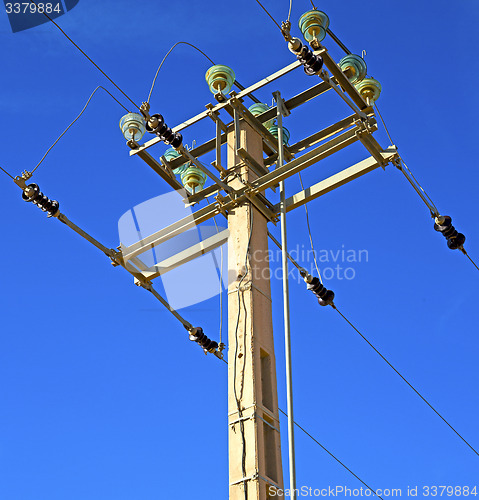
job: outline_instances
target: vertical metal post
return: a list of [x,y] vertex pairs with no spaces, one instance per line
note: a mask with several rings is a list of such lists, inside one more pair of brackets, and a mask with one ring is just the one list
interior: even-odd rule
[[[289,297],[288,266],[287,238],[286,217],[286,206],[285,183],[281,180],[280,185],[281,227],[282,258],[283,280],[284,323],[285,335],[286,372],[287,384],[288,431],[289,457],[290,493],[291,499],[296,500],[296,479],[295,456],[294,431],[293,394],[292,371],[290,318]],[[277,103],[278,146],[278,159],[277,168],[281,168],[284,164],[283,131],[282,119],[283,115],[283,102],[279,92],[273,93]]]
[[221,137],[222,133],[220,120],[218,118],[216,121],[216,168],[222,170],[221,151]]

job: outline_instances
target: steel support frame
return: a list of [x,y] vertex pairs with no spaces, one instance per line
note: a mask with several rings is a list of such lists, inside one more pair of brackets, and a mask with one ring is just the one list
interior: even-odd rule
[[372,117],[368,128],[362,121],[356,122],[353,127],[305,154],[287,163],[283,166],[255,180],[251,184],[224,197],[218,194],[216,198],[216,202],[209,205],[128,247],[122,247],[122,258],[127,262],[132,259],[195,226],[221,213],[225,213],[247,200],[251,201],[270,220],[275,220],[279,210],[276,206],[272,206],[266,199],[263,203],[261,192],[296,174],[301,171],[338,151],[359,140],[359,132],[370,133],[376,129],[375,121]]
[[[393,161],[399,157],[396,148],[391,147],[381,152],[381,160],[378,161],[372,156],[350,167],[345,169],[338,173],[308,188],[297,193],[291,197],[285,200],[286,213],[317,198],[343,185]],[[275,205],[275,210],[280,210],[281,206],[279,204]]]

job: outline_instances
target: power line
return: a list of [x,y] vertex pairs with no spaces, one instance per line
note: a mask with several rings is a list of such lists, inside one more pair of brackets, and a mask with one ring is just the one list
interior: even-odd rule
[[386,357],[382,355],[380,351],[350,322],[339,310],[335,305],[334,308],[338,313],[367,343],[396,373],[438,416],[451,428],[454,432],[475,454],[479,456],[479,454],[473,447],[445,418],[428,402],[426,398],[422,396],[419,392],[398,370],[390,363]]
[[290,0],[289,12],[288,14],[287,21],[290,22],[291,15],[292,11],[292,4],[293,0]]
[[169,55],[177,45],[183,44],[187,45],[195,49],[205,56],[214,66],[215,62],[210,58],[202,51],[196,46],[195,45],[188,42],[181,41],[176,43],[175,43],[166,54],[160,64],[155,75],[150,91],[147,101],[149,103],[159,72],[164,63]]
[[81,49],[65,32],[45,11],[44,9],[40,9],[37,4],[34,0],[29,1],[34,4],[37,8],[39,12],[43,13],[60,31],[88,60],[117,88],[136,108],[140,109],[140,107],[120,88],[101,68]]
[[[295,420],[294,423],[297,427],[317,444],[335,460],[343,467],[349,472],[365,486],[375,495],[382,499],[382,497],[376,494],[376,492],[366,483],[350,469],[340,460],[323,445],[307,431],[299,424]],[[280,412],[287,417],[287,414],[283,410],[279,408]]]
[[[438,214],[440,214],[434,202],[429,196],[425,190],[418,181],[412,172],[409,168],[405,163],[402,157],[400,157],[402,163],[418,186],[421,191],[422,191]],[[377,112],[383,125],[391,145],[395,147],[395,144],[390,133],[385,121],[376,103],[373,104]]]
[[[433,217],[438,216],[440,213],[431,197],[430,197],[409,168],[405,163],[402,157],[400,155],[400,164],[399,168],[416,191],[429,209]],[[373,104],[377,112],[384,127],[388,137],[392,146],[395,146],[386,124],[376,103]],[[460,248],[462,252],[471,262],[477,270],[479,270],[478,266],[469,255],[466,250],[462,247]],[[403,167],[406,169],[407,173],[401,168]],[[411,178],[408,177],[408,173],[409,174]],[[424,195],[422,197],[421,191]],[[413,185],[415,181],[416,185]],[[428,206],[430,202],[431,206]]]
[[259,0],[256,0],[256,1],[262,8],[270,18],[276,25],[279,29],[281,32],[281,27],[270,13]]
[[394,146],[394,143],[390,134],[388,128],[376,103],[375,101],[373,104],[377,112],[384,127],[388,137],[392,146]]
[[425,190],[418,181],[412,172],[401,157],[400,156],[402,165],[404,166],[416,183],[421,190],[427,198],[437,213],[439,215],[439,211],[436,206],[432,199],[429,196]]
[[[294,424],[304,433],[317,444],[343,467],[357,479],[365,486],[375,495],[382,499],[382,497],[376,494],[376,492],[366,483],[350,469],[340,460],[314,437],[303,427],[298,423],[294,420]],[[278,408],[279,412],[288,417],[287,413],[280,408]],[[227,365],[229,364],[223,357],[221,360]]]
[[[307,203],[304,204],[305,209],[307,226],[309,235],[310,242],[313,254],[313,257],[319,280],[322,285],[323,283],[321,275],[321,274],[319,270],[319,265],[318,267],[316,256],[316,252],[314,248],[311,230],[309,218],[309,214],[308,210]],[[304,185],[303,185],[301,173],[300,172],[298,173],[302,190],[304,191]]]
[[108,90],[101,86],[97,86],[88,99],[85,105],[80,113],[68,126],[56,140],[52,145],[46,152],[40,161],[32,171],[32,175],[42,163],[46,157],[53,148],[68,131],[79,119],[83,114],[87,108],[90,102],[95,94],[99,89],[103,89],[108,94],[121,106],[128,112],[128,109],[109,92]]
[[14,178],[11,174],[1,167],[0,168],[5,174],[7,174],[13,181],[14,179]]
[[468,258],[478,271],[479,271],[479,267],[478,266],[469,255],[464,249],[464,253],[466,256]]
[[[224,259],[223,244],[220,247],[220,269],[219,292],[219,304],[220,312],[219,333],[219,343],[222,344],[223,320],[223,257]],[[217,234],[219,234],[219,227],[216,220],[216,217],[212,217],[216,228]],[[206,199],[208,205],[210,204],[208,199]]]

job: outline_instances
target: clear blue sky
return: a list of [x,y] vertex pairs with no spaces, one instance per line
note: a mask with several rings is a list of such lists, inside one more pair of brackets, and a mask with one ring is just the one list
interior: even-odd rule
[[[20,190],[2,173],[0,187],[3,202],[0,352],[0,499],[7,500],[130,500],[227,498],[228,487],[227,440],[227,373],[224,365],[189,343],[182,327],[147,293],[132,285],[132,278],[64,226],[22,200]],[[444,238],[433,230],[428,211],[397,169],[374,172],[310,204],[313,235],[318,250],[367,250],[368,260],[354,264],[355,278],[326,281],[336,293],[336,304],[474,446],[479,447],[477,272],[462,254],[448,250]],[[330,0],[317,3],[330,17],[332,29],[355,54],[365,49],[370,74],[382,82],[383,92],[378,103],[402,155],[443,213],[451,215],[457,228],[466,234],[468,252],[479,261],[477,194],[479,175],[476,167],[478,3],[472,0],[442,1],[334,2]],[[410,390],[331,308],[320,308],[302,284],[291,284],[295,408],[297,420],[375,489],[430,485],[479,486],[479,458]],[[251,84],[295,60],[275,26],[254,0],[227,2],[83,1],[57,22],[138,102],[145,100],[159,61],[176,41],[194,42],[217,63],[230,65],[243,85]],[[2,68],[0,109],[3,123],[1,166],[15,174],[34,167],[50,144],[81,109],[93,89],[102,83],[123,102],[123,98],[50,24],[12,35],[6,14],[0,13]],[[47,195],[60,201],[63,212],[110,247],[118,246],[117,220],[130,208],[170,189],[140,159],[130,158],[117,124],[124,112],[108,95],[98,93],[84,115],[52,152],[34,178]],[[203,78],[210,63],[192,48],[179,46],[164,65],[152,99],[152,110],[163,113],[172,126],[198,113],[213,99]],[[297,433],[298,486],[362,486],[301,432]],[[294,142],[350,113],[329,95],[304,106],[285,120]],[[281,281],[274,280],[272,286],[280,403],[286,408]],[[219,315],[217,297],[181,311],[187,319],[217,338]],[[304,182],[313,183],[368,155],[356,147],[304,172]],[[257,94],[268,103],[275,89],[287,98],[315,83],[299,70]],[[304,211],[300,208],[289,217],[290,245],[309,248]],[[208,139],[214,135],[213,123],[184,134],[187,141]],[[263,1],[279,21],[287,17],[288,1]],[[293,0],[293,32],[298,36],[297,19],[311,6],[307,0]],[[285,477],[287,477],[286,426],[282,420]],[[337,61],[342,54],[328,38],[324,41]],[[300,187],[293,180],[286,184],[291,195]],[[385,147],[387,136],[381,131],[376,136]],[[165,149],[159,145],[153,154],[158,157]]]

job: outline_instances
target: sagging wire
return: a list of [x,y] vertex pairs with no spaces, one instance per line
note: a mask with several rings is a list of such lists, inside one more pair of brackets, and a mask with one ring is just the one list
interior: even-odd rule
[[[373,105],[377,112],[384,127],[390,142],[392,146],[396,146],[395,145],[390,134],[387,126],[378,107],[376,102],[374,102]],[[363,53],[365,52],[363,49]],[[362,57],[363,59],[365,58],[363,57]]]
[[[471,262],[479,272],[479,267],[469,255],[463,245],[466,237],[460,233],[458,234],[451,222],[451,218],[447,216],[441,216],[438,208],[406,164],[401,156],[399,156],[399,160],[393,163],[400,170],[424,202],[430,211],[431,217],[435,219],[435,223],[434,228],[445,236],[448,241],[449,248],[454,249],[459,249]],[[376,103],[373,104],[379,116],[392,146],[396,147],[386,124]],[[456,243],[449,246],[450,242],[451,242],[449,233],[453,233],[453,238],[461,238],[460,241],[456,239]],[[443,225],[445,220],[449,222],[445,225]]]
[[[219,339],[220,345],[222,344],[223,320],[223,261],[224,257],[223,246],[222,244],[220,247],[220,269],[219,292],[219,302],[220,312],[219,335]],[[218,235],[219,233],[219,227],[216,220],[216,218],[214,215],[213,219]],[[206,199],[207,203],[210,204],[208,199]]]
[[14,175],[13,177],[10,173],[0,166],[0,170],[1,170],[13,180],[15,180]]
[[256,1],[266,13],[275,24],[278,28],[281,32],[282,31],[281,27],[278,23],[270,13],[259,0],[256,0]]
[[[381,496],[377,495],[375,491],[365,482],[348,467],[338,458],[322,444],[309,432],[302,426],[298,422],[294,421],[294,425],[300,429],[303,433],[319,446],[335,460],[344,468],[357,479],[365,486],[376,496],[382,500],[383,500]],[[284,416],[288,417],[287,413],[280,408],[278,408],[279,412],[283,414]],[[228,366],[228,361],[227,362],[224,358],[220,359]]]
[[[371,343],[337,307],[334,302],[330,301],[327,305],[330,305],[362,338],[396,373],[440,418],[454,431],[456,435],[460,437],[462,441],[468,445],[474,453],[479,456],[479,454],[465,438],[443,417],[415,387],[400,373],[378,349]],[[298,263],[294,263],[296,268],[298,269],[302,277],[304,269]],[[281,249],[281,244],[273,238],[272,239]],[[288,255],[289,259],[293,262],[293,258]]]
[[[313,242],[311,229],[310,224],[308,206],[307,208],[307,203],[304,204],[305,209],[307,226],[308,230],[311,248],[313,253],[313,257],[315,265],[316,270],[321,284],[323,284],[322,278],[317,261],[316,254],[316,253]],[[298,173],[302,190],[304,191],[304,187],[301,174],[300,172]]]
[[188,42],[181,41],[174,44],[166,54],[160,64],[154,77],[150,91],[148,96],[147,103],[149,103],[155,86],[158,75],[164,63],[170,54],[178,45],[183,44],[187,45],[197,50],[209,60],[213,65],[215,64],[213,60],[200,49],[195,45]]
[[40,9],[38,5],[34,0],[29,1],[36,6],[39,12],[44,14],[46,18],[54,24],[60,31],[91,63],[115,86],[137,109],[141,110],[141,108],[120,88],[100,67],[79,47],[66,33],[45,11],[45,9]]
[[85,105],[79,114],[68,126],[56,140],[52,145],[47,151],[32,171],[32,175],[42,163],[50,152],[61,139],[68,131],[79,119],[82,116],[96,92],[100,89],[104,90],[109,95],[121,106],[128,112],[128,109],[119,101],[106,89],[102,86],[97,86],[88,99]]
[[336,306],[333,307],[338,313],[362,338],[393,370],[434,412],[440,417],[442,421],[448,425],[448,426],[475,454],[479,456],[479,454],[473,446],[450,424],[429,402],[388,360],[369,340],[365,337],[353,323],[346,318]]
[[289,11],[287,19],[287,22],[291,22],[290,21],[292,10],[292,6],[293,0],[290,0]]
[[[350,469],[339,459],[332,453],[323,445],[298,423],[294,420],[294,424],[307,436],[311,439],[318,445],[335,460],[350,473],[365,486],[376,496],[382,500],[383,500],[381,496],[377,495],[377,493],[366,483]],[[278,408],[279,412],[280,412],[287,417],[288,415],[280,408]]]
[[479,267],[478,266],[473,260],[467,252],[465,252],[465,256],[468,258],[478,271],[479,271]]
[[[436,212],[433,216],[439,216],[439,211],[433,201],[429,196],[425,190],[418,181],[412,172],[405,163],[402,157],[400,157],[402,163],[416,183],[417,185],[424,194],[429,201]],[[385,121],[378,107],[376,101],[373,105],[376,110],[384,128],[390,142],[391,146],[396,147]]]

